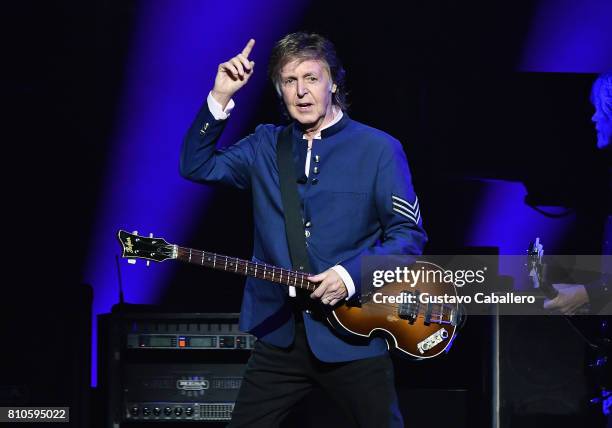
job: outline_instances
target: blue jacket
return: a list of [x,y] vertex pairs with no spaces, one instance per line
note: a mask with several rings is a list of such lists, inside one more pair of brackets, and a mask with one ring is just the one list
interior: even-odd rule
[[[361,291],[360,258],[365,255],[406,254],[421,254],[427,238],[423,229],[418,200],[413,189],[407,161],[401,144],[386,133],[353,120],[345,114],[339,122],[323,131],[321,140],[314,139],[311,151],[310,172],[305,184],[297,184],[306,230],[307,250],[314,273],[320,273],[337,264],[342,265],[350,274],[355,284],[355,299]],[[253,260],[287,268],[292,267],[287,243],[279,183],[276,150],[277,137],[282,127],[271,125],[259,125],[252,134],[225,149],[217,149],[216,144],[228,120],[215,120],[205,103],[188,131],[183,144],[180,163],[181,176],[197,182],[220,182],[242,189],[251,189],[254,211],[254,241]],[[273,345],[287,347],[293,342],[294,324],[287,288],[256,278],[247,278],[241,310],[240,328]],[[348,340],[312,313],[304,313],[304,321],[310,348],[320,360],[330,362],[348,361],[385,354],[387,348],[384,339],[375,338],[364,344]],[[307,145],[298,126],[293,126],[296,175],[303,175]]]

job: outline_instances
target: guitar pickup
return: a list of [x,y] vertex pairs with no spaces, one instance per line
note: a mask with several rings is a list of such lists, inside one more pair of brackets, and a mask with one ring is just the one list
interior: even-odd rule
[[[410,324],[414,323],[419,315],[420,305],[419,297],[420,293],[418,290],[415,292],[405,290],[400,292],[401,302],[398,307],[398,315],[400,318],[407,319]],[[411,298],[408,296],[414,296]]]
[[424,325],[428,326],[431,322],[431,318],[433,309],[433,304],[430,302],[428,302],[424,319]]

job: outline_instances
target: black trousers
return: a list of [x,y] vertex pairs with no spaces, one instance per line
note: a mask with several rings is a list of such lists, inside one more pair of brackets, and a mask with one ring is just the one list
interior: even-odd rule
[[327,393],[329,405],[335,406],[346,422],[342,427],[403,427],[402,417],[398,406],[394,382],[394,371],[389,355],[340,363],[326,363],[319,360],[313,355],[308,344],[301,314],[296,316],[296,332],[294,344],[288,348],[281,348],[257,341],[248,363],[229,427],[277,427],[295,405],[307,395],[313,388],[319,387]]

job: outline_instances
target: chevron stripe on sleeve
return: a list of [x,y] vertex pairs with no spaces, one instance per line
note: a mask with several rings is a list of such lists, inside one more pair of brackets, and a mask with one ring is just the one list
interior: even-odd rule
[[411,220],[416,224],[418,224],[421,218],[419,204],[417,195],[412,205],[406,200],[399,197],[395,195],[392,195],[392,199],[393,209],[394,212]]

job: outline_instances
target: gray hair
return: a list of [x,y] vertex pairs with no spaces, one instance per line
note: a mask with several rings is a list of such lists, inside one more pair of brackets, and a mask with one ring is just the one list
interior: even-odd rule
[[272,50],[268,70],[268,74],[278,94],[281,95],[280,83],[280,72],[285,65],[290,62],[296,60],[318,60],[323,62],[328,69],[332,82],[336,85],[336,89],[333,95],[332,102],[344,111],[348,108],[346,87],[345,86],[345,71],[336,53],[334,45],[327,38],[315,33],[296,32],[287,35],[277,42]]
[[612,119],[612,73],[603,73],[597,77],[593,85],[591,93],[591,101],[594,105],[598,105],[605,115]]

